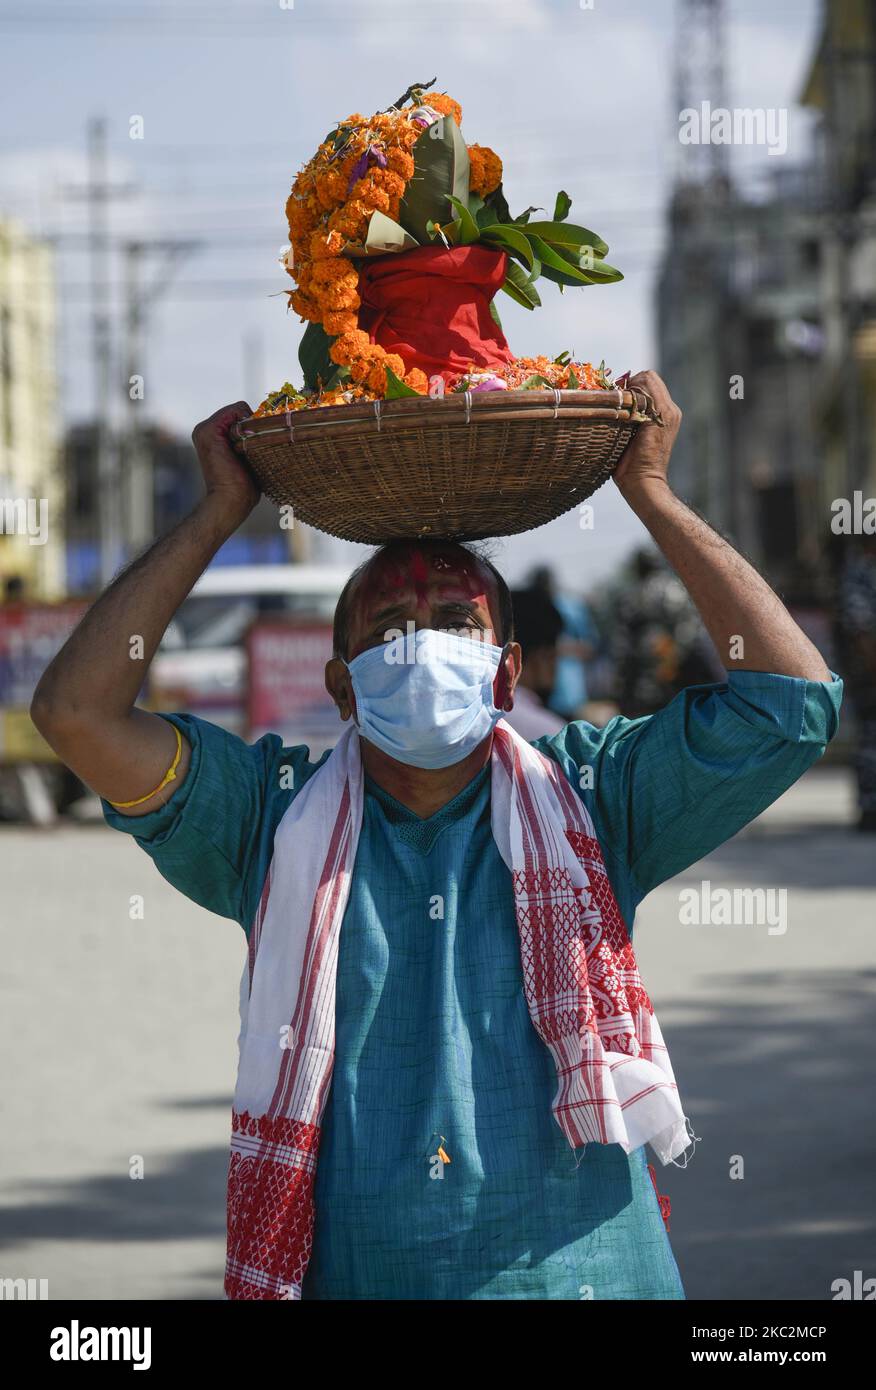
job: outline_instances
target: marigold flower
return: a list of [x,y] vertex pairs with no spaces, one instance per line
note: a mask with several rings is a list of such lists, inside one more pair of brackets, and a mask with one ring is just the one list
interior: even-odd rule
[[371,173],[370,179],[372,187],[381,190],[391,198],[394,197],[401,198],[405,192],[406,182],[400,175],[389,168],[384,169],[378,168]]
[[[358,272],[348,257],[337,256],[333,258],[323,258],[316,260],[312,263],[312,274],[314,281],[321,284],[334,283],[351,283],[356,284],[358,279]],[[338,237],[339,242],[343,242],[342,238]]]
[[319,306],[300,290],[290,292],[289,304],[302,318],[310,321],[319,322],[321,317]]
[[309,245],[310,254],[316,263],[323,259],[329,263],[340,254],[343,244],[343,238],[335,231],[322,230],[313,233],[310,238]]
[[342,334],[355,328],[358,321],[356,313],[349,310],[323,312],[322,325],[326,333],[330,336]]
[[365,206],[371,211],[377,210],[385,212],[389,204],[389,196],[369,175],[357,181],[352,191],[353,200],[359,202]]
[[[402,148],[395,147],[387,150],[387,169],[380,172],[384,174],[391,172],[396,174],[406,183],[414,174],[414,159]],[[384,181],[382,186],[388,187]]]
[[323,308],[329,311],[352,310],[358,309],[361,303],[356,286],[355,279],[352,285],[342,282],[323,287],[319,296],[319,301]]
[[462,117],[462,109],[459,103],[445,93],[430,92],[424,95],[423,104],[429,106],[444,115],[452,115],[457,125],[461,127]]
[[357,358],[350,365],[350,370],[351,378],[357,382],[365,382],[368,378],[373,366],[372,362],[367,358]]
[[331,348],[330,355],[338,365],[349,365],[368,347],[370,342],[368,334],[357,328],[344,330]]
[[403,376],[405,384],[422,394],[427,394],[429,382],[426,373],[418,368],[413,368]]
[[376,393],[384,391],[386,386],[386,379],[385,363],[380,363],[371,367],[365,379],[367,385]]
[[480,146],[475,144],[468,147],[470,166],[470,191],[484,197],[496,189],[501,181],[503,168],[501,159],[488,147]]

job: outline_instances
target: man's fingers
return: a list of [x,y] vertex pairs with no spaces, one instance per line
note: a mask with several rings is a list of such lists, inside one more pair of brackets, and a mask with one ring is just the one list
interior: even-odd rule
[[226,407],[216,413],[217,423],[225,425],[229,427],[238,420],[252,416],[253,410],[246,401],[239,401]]
[[245,401],[239,401],[222,407],[206,419],[195,426],[192,437],[196,446],[201,438],[207,439],[211,436],[222,435],[228,438],[232,427],[238,420],[250,417],[253,413],[251,406]]
[[675,404],[663,379],[654,370],[646,370],[636,374],[630,378],[629,384],[630,388],[638,387],[649,394],[664,423],[668,424],[671,420],[676,419],[680,421],[681,413]]

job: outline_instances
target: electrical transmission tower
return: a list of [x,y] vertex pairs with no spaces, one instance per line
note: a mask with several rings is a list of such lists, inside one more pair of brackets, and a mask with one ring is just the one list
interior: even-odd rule
[[727,187],[729,176],[729,147],[707,139],[708,127],[704,106],[713,111],[727,107],[725,64],[725,33],[723,0],[677,0],[674,81],[674,97],[676,129],[680,126],[681,113],[692,109],[700,113],[700,143],[683,144],[679,141],[676,146],[675,181],[677,185],[697,187],[703,191],[719,193]]

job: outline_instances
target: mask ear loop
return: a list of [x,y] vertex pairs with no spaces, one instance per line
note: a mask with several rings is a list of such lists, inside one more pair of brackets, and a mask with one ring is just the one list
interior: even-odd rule
[[[510,641],[506,641],[502,646],[501,653],[494,678],[491,688],[491,692],[494,708],[500,711],[502,717],[510,711],[506,711],[503,706],[499,706],[496,701],[495,692],[496,683],[504,673],[503,667]],[[509,689],[508,693],[509,697],[511,693]]]

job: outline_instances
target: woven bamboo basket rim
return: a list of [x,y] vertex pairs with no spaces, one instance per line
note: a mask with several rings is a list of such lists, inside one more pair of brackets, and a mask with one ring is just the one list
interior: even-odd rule
[[231,436],[265,494],[278,506],[290,506],[301,521],[343,539],[373,544],[398,536],[440,536],[468,540],[518,533],[549,522],[589,496],[611,476],[627,444],[644,422],[663,423],[650,395],[637,389],[575,390],[551,389],[453,393],[434,398],[421,396],[295,410],[238,421]]
[[645,391],[625,389],[593,390],[553,388],[455,392],[434,398],[423,396],[290,410],[264,416],[250,416],[235,423],[233,436],[245,450],[247,439],[281,433],[291,440],[316,431],[321,437],[428,425],[469,423],[475,414],[485,421],[582,419],[641,423],[663,423],[651,397]]

